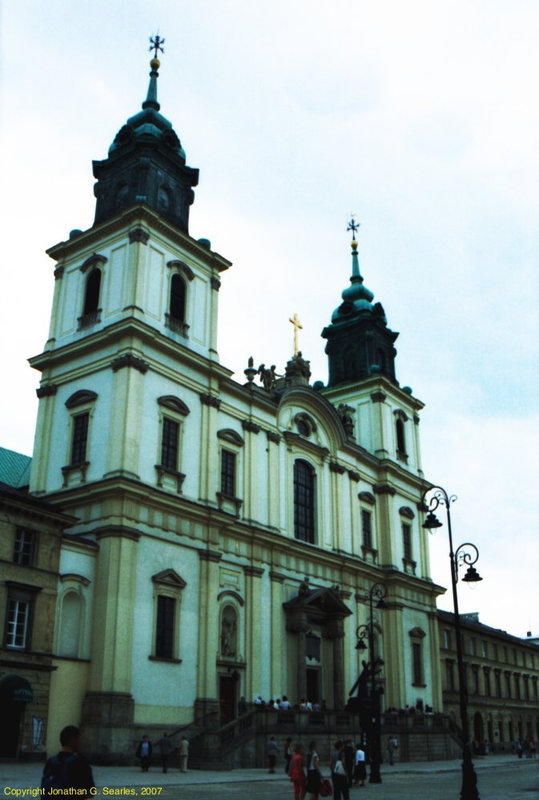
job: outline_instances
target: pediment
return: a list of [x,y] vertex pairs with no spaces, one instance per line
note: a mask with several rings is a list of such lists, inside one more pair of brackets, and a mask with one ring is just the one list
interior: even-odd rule
[[177,589],[182,589],[187,585],[185,580],[177,573],[172,569],[166,569],[152,576],[152,581],[157,584],[168,586]]
[[285,611],[303,611],[309,616],[315,616],[321,619],[325,617],[331,618],[349,616],[352,612],[341,599],[338,587],[312,589],[305,589],[304,584],[301,585],[299,594],[283,604]]

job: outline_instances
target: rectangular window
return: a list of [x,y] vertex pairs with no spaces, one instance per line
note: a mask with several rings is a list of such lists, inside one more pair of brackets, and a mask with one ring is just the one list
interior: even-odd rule
[[446,689],[449,691],[455,691],[454,670],[454,663],[451,661],[446,661]]
[[514,675],[515,695],[516,699],[521,699],[520,688],[520,677],[519,673]]
[[310,543],[314,543],[315,539],[315,521],[314,517],[315,487],[314,480],[315,474],[313,469],[308,463],[298,459],[294,464],[294,530],[295,538]]
[[484,672],[485,694],[485,696],[490,697],[491,695],[490,669],[485,667]]
[[89,412],[81,413],[73,418],[73,431],[71,453],[71,466],[82,464],[86,461],[87,442],[89,421]]
[[496,670],[494,674],[495,674],[495,688],[496,696],[497,698],[501,698],[502,694],[501,687],[501,678],[500,671]]
[[164,417],[163,421],[161,455],[161,466],[174,471],[178,470],[178,455],[179,433],[179,423],[171,419]]
[[475,638],[471,638],[470,641],[470,654],[475,655],[476,655],[476,640]]
[[446,649],[450,649],[451,647],[451,631],[448,629],[444,629],[443,634],[444,648]]
[[529,679],[528,675],[523,677],[524,687],[524,698],[526,701],[530,701],[529,684]]
[[6,632],[6,647],[17,649],[22,649],[26,648],[27,644],[30,610],[30,602],[18,599],[9,599],[8,606],[8,612]]
[[487,642],[483,641],[481,643],[481,651],[482,657],[487,658],[488,656],[488,646]]
[[404,523],[402,527],[403,545],[404,559],[408,561],[412,561],[412,553],[411,530],[411,525]]
[[173,658],[174,634],[174,626],[175,606],[176,602],[174,598],[162,595],[159,595],[157,599],[156,645],[155,650],[155,656],[162,658]]
[[510,699],[511,699],[511,689],[510,674],[511,673],[508,672],[504,673],[506,688],[506,697]]
[[361,510],[362,534],[362,546],[367,549],[372,549],[372,513],[366,510]]
[[413,685],[422,685],[423,683],[422,662],[421,643],[417,642],[413,642],[412,645],[413,667]]
[[472,667],[472,693],[477,695],[479,692],[479,672],[478,667]]
[[221,455],[221,493],[229,497],[235,498],[236,494],[236,454],[227,450],[222,450]]
[[14,563],[24,566],[28,566],[32,564],[33,559],[34,541],[35,532],[17,527],[16,533],[13,559]]

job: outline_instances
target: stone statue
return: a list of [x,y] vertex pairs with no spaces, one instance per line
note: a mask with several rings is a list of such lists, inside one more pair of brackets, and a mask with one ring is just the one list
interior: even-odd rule
[[269,369],[265,368],[265,364],[261,364],[258,369],[258,373],[264,389],[269,392],[274,391],[276,383],[276,378],[275,365],[271,365]]
[[227,657],[232,657],[236,655],[236,623],[235,614],[226,614],[226,609],[222,616],[221,627],[221,655]]
[[354,423],[353,416],[354,410],[352,406],[342,403],[337,407],[337,412],[340,418],[347,436],[352,437],[354,432]]

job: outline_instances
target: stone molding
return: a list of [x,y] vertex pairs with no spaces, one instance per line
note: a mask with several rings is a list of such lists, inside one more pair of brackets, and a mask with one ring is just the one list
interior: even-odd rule
[[376,503],[374,495],[370,492],[366,491],[361,491],[363,492],[358,493],[358,499],[362,502],[369,503],[367,504],[373,505]]
[[186,277],[188,281],[192,281],[194,279],[195,275],[192,269],[187,264],[180,260],[171,260],[167,262],[167,267]]
[[130,244],[138,242],[142,244],[147,245],[149,238],[149,233],[145,231],[142,227],[136,227],[129,231],[128,235]]
[[343,474],[346,472],[346,468],[336,462],[331,462],[330,461],[329,466],[330,471],[339,474]]
[[218,278],[212,277],[210,280],[210,284],[212,289],[218,292],[221,286],[221,282]]
[[280,573],[274,571],[270,571],[269,574],[270,580],[281,584],[285,582],[286,578],[286,576]]
[[276,444],[280,444],[281,438],[280,434],[274,432],[269,430],[266,430],[265,432],[268,440]]
[[264,572],[264,568],[256,567],[251,565],[247,565],[242,567],[243,571],[246,576],[255,577],[261,577]]
[[148,371],[149,365],[147,362],[131,353],[126,353],[119,356],[111,362],[111,367],[114,372],[127,367],[131,367],[144,374]]
[[250,420],[243,420],[242,425],[243,429],[252,433],[257,434],[260,432],[261,428],[260,426]]
[[378,391],[377,392],[373,392],[370,396],[373,403],[379,402],[383,402],[385,401],[387,396],[384,392]]
[[118,538],[125,538],[134,541],[138,541],[142,534],[137,530],[128,526],[118,525],[114,525],[112,526],[108,526],[92,531],[95,535],[97,539],[109,538],[113,537]]
[[41,386],[36,389],[36,394],[39,399],[49,396],[55,395],[57,392],[57,385],[52,383]]
[[219,409],[221,405],[221,400],[217,397],[213,395],[206,393],[201,393],[200,396],[200,400],[202,404]]
[[223,556],[221,552],[207,548],[208,549],[202,550],[198,550],[198,554],[201,561],[207,561],[216,563],[221,561]]
[[347,470],[349,478],[355,482],[359,482],[360,480],[360,475],[358,472],[349,469]]
[[396,494],[396,489],[389,484],[385,483],[386,484],[377,484],[372,488],[375,494],[383,495],[387,494],[393,496]]

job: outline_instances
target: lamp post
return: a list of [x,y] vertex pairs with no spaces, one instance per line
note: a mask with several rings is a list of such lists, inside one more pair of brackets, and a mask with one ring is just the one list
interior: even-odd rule
[[383,660],[375,655],[374,624],[373,614],[375,597],[377,600],[375,608],[382,609],[386,607],[384,600],[386,593],[385,587],[380,584],[374,584],[369,591],[368,597],[369,603],[369,623],[358,626],[356,631],[357,643],[355,648],[361,650],[366,649],[365,637],[368,641],[369,655],[369,668],[371,680],[371,712],[369,720],[368,746],[370,758],[370,768],[369,783],[382,783],[380,771],[381,749],[380,694],[376,686],[376,675],[383,665]]
[[434,513],[437,508],[441,506],[446,508],[447,521],[450,549],[451,581],[454,611],[458,671],[459,679],[459,697],[462,739],[462,784],[460,796],[461,800],[479,800],[477,785],[477,777],[473,766],[469,735],[469,730],[467,712],[467,693],[457,589],[459,566],[467,565],[467,571],[462,581],[471,583],[483,580],[474,567],[479,555],[477,547],[471,543],[463,543],[454,552],[453,547],[450,508],[451,504],[457,499],[455,495],[449,496],[442,487],[434,486],[424,492],[422,501],[428,512],[423,527],[430,530],[443,526]]

